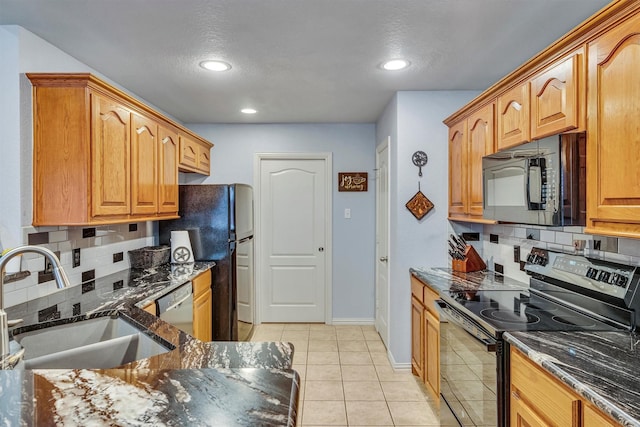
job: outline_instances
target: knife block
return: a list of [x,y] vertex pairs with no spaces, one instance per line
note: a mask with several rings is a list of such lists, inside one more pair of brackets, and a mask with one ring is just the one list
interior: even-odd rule
[[465,272],[465,273],[479,271],[486,269],[486,264],[481,258],[476,251],[471,245],[467,245],[464,252],[465,260],[452,259],[452,268],[454,271]]

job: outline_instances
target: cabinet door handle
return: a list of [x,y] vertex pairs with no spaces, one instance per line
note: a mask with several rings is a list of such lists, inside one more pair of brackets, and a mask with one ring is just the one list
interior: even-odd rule
[[381,257],[378,259],[382,262],[386,262],[388,261],[388,257],[384,256],[382,257]]
[[318,248],[319,252],[323,252],[324,251],[324,247],[320,247]]

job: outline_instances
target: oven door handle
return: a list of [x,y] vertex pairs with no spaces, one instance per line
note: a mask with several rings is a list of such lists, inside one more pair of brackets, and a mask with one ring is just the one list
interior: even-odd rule
[[462,322],[458,319],[452,316],[448,312],[448,310],[455,310],[452,308],[442,300],[437,300],[436,303],[438,307],[440,314],[453,324],[460,327],[476,339],[476,340],[484,345],[487,352],[497,352],[497,344],[496,340],[491,337],[487,336],[483,333],[484,337],[478,336],[478,334],[473,332],[479,332],[478,330],[474,331],[470,331],[468,327]]

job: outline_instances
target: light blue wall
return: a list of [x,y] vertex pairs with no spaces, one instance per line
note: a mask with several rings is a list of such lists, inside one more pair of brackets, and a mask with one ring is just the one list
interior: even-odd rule
[[[375,126],[371,124],[241,124],[237,125],[187,124],[189,128],[216,144],[212,150],[212,174],[205,180],[190,177],[187,173],[181,175],[182,182],[223,183],[241,182],[255,185],[253,174],[255,153],[310,152],[333,152],[333,240],[332,275],[333,319],[340,320],[374,321],[375,193]],[[369,191],[360,193],[337,192],[337,172],[369,172]],[[351,208],[351,219],[344,219],[344,208]]]
[[[376,140],[380,141],[391,135],[390,212],[390,272],[389,276],[390,296],[390,312],[389,350],[396,366],[409,366],[410,360],[411,334],[409,268],[419,266],[445,266],[449,263],[446,255],[448,195],[448,162],[447,127],[441,122],[479,93],[474,91],[405,91],[397,93],[377,123]],[[421,191],[436,207],[419,222],[404,205],[418,192],[418,168],[412,164],[411,156],[417,149],[427,153],[429,160],[423,171],[421,182]]]
[[21,235],[19,231],[21,226],[20,211],[21,201],[20,196],[20,166],[21,162],[20,141],[20,123],[19,58],[18,37],[6,27],[0,27],[0,55],[2,63],[0,67],[0,149],[1,153],[0,160],[0,230],[4,229],[2,234],[5,240],[11,240],[4,245],[14,245],[20,242]]

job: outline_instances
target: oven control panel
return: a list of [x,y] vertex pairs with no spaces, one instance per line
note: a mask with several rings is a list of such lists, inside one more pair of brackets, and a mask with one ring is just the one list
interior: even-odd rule
[[530,274],[537,274],[548,277],[619,298],[624,298],[627,287],[633,277],[635,267],[627,265],[575,255],[557,252],[539,248],[533,248],[527,259],[525,270]]

